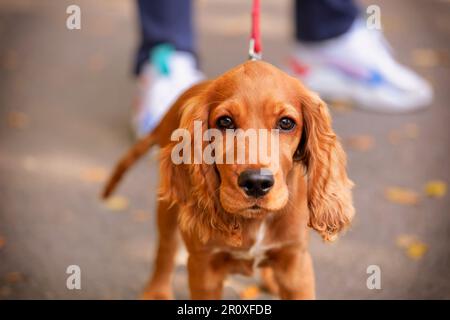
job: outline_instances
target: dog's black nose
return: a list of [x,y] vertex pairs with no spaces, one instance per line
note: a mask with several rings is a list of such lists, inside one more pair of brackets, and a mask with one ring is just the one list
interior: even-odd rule
[[239,175],[238,180],[238,184],[244,191],[248,196],[256,197],[261,197],[267,194],[270,190],[274,184],[274,178],[272,174],[268,171],[262,173],[261,170],[245,170]]

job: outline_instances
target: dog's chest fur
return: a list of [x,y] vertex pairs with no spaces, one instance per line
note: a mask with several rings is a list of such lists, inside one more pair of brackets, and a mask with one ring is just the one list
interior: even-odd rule
[[253,266],[258,266],[258,264],[266,258],[266,254],[268,250],[274,249],[282,246],[284,244],[278,241],[274,241],[270,239],[269,224],[267,221],[263,221],[255,230],[249,236],[246,242],[248,242],[250,245],[243,248],[235,248],[225,247],[217,248],[213,251],[216,253],[222,253],[224,252],[230,254],[231,257],[237,260],[242,260],[253,261]]
[[264,220],[259,227],[254,238],[254,242],[252,246],[246,250],[238,249],[232,250],[234,249],[228,250],[228,251],[232,257],[236,259],[249,260],[262,261],[265,256],[265,252],[267,249],[264,245],[264,241],[266,237],[267,231],[267,224]]

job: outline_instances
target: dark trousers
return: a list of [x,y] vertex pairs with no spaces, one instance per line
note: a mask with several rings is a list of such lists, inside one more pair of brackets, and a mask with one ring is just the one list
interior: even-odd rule
[[[141,41],[138,52],[135,72],[139,74],[142,64],[148,60],[150,50],[156,45],[163,43],[171,43],[177,50],[195,53],[195,47],[191,14],[192,8],[190,0],[138,0],[138,5],[140,21]],[[352,25],[358,14],[358,10],[353,0],[295,0],[295,18],[296,40],[306,42],[319,41],[333,38],[346,32]]]

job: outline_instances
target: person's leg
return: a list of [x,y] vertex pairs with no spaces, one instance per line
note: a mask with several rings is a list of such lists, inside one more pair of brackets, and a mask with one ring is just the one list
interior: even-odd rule
[[140,26],[140,33],[141,39],[138,51],[135,72],[139,74],[144,63],[148,61],[151,50],[157,45],[165,43],[171,44],[176,50],[189,52],[194,54],[194,41],[192,23],[191,0],[138,0],[138,11]]
[[185,90],[203,78],[202,74],[198,71],[194,45],[194,39],[191,12],[191,0],[138,0],[141,39],[135,66],[135,72],[139,77],[139,90],[133,106],[132,126],[137,137],[141,137],[153,130],[179,95]]
[[350,29],[357,17],[358,13],[358,9],[353,0],[295,0],[295,33],[297,41],[320,41],[330,39],[346,33]]
[[346,100],[353,103],[357,106],[376,111],[393,112],[405,112],[426,107],[431,103],[433,95],[431,86],[423,79],[412,71],[398,63],[393,57],[380,30],[368,29],[362,17],[358,18],[358,10],[353,0],[296,0],[296,38],[297,42],[290,63],[291,72],[302,80],[308,87],[317,92],[326,100]]

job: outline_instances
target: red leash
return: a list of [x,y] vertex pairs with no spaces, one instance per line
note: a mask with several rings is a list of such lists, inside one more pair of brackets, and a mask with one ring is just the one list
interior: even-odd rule
[[260,60],[262,57],[262,50],[260,32],[260,0],[253,0],[252,11],[252,19],[251,34],[249,52],[249,60]]

